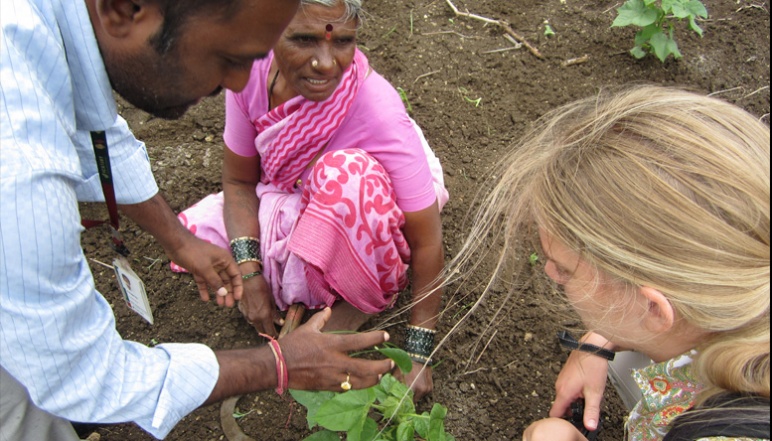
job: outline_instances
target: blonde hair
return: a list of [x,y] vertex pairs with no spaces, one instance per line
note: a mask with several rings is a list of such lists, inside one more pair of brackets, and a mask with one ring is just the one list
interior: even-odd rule
[[500,274],[519,244],[537,225],[574,250],[597,269],[631,287],[650,286],[664,292],[681,318],[711,334],[694,363],[695,371],[706,388],[699,401],[723,391],[751,393],[769,397],[770,379],[770,218],[769,128],[741,109],[720,100],[683,91],[653,86],[640,86],[616,93],[602,92],[599,96],[570,104],[547,114],[511,153],[496,174],[500,176],[474,222],[470,236],[450,266],[447,281],[453,281],[478,264],[475,257],[486,250],[491,236],[503,243],[495,273]]

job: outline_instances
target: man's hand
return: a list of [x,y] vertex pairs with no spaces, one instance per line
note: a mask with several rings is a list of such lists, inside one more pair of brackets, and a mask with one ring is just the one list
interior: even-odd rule
[[278,335],[276,325],[282,326],[284,322],[276,308],[273,296],[267,283],[262,275],[258,275],[250,278],[244,282],[244,294],[240,302],[238,307],[249,324],[253,326],[259,333],[263,333],[275,337]]
[[326,308],[311,317],[308,322],[279,340],[288,368],[289,385],[290,389],[313,390],[323,390],[342,392],[341,383],[348,379],[354,390],[370,387],[378,383],[382,375],[390,371],[395,364],[389,359],[375,361],[349,357],[348,353],[368,349],[388,341],[389,335],[382,331],[376,331],[354,334],[328,334],[320,332],[331,315],[331,308]]
[[396,378],[404,383],[414,391],[414,401],[418,401],[433,391],[432,368],[428,366],[424,367],[422,363],[413,362],[413,366],[411,371],[408,375],[403,374],[401,370],[395,368],[392,373]]
[[168,250],[169,257],[176,263],[190,272],[197,284],[200,296],[203,301],[210,301],[210,290],[216,293],[217,304],[221,306],[233,307],[236,301],[242,298],[243,288],[242,275],[229,251],[201,240],[190,234],[183,242],[181,247],[174,250]]
[[[341,384],[348,379],[353,389],[360,389],[370,387],[378,383],[382,375],[394,368],[392,360],[370,360],[350,357],[348,353],[368,349],[388,341],[389,336],[386,332],[378,331],[356,334],[328,334],[320,332],[331,315],[331,308],[326,308],[321,312],[314,314],[307,323],[278,340],[288,373],[289,388],[303,390],[322,390],[342,392]],[[220,375],[214,389],[204,404],[210,404],[232,396],[276,388],[278,380],[275,358],[267,344],[254,348],[217,351],[216,355],[220,366]]]
[[229,251],[203,241],[197,238],[180,223],[176,215],[171,209],[161,195],[158,193],[150,199],[138,204],[120,205],[121,211],[154,237],[161,245],[172,260],[193,274],[203,301],[209,301],[209,289],[217,293],[217,304],[231,307],[242,297],[242,283],[241,274]]

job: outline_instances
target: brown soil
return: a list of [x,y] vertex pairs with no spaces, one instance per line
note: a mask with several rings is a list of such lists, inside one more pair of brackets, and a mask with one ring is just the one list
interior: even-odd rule
[[[457,1],[456,7],[483,16],[506,21],[545,55],[541,60],[525,49],[491,52],[512,45],[498,26],[456,16],[443,0],[368,0],[365,5],[370,14],[359,38],[375,69],[406,92],[414,116],[443,163],[451,199],[443,214],[447,258],[453,256],[467,232],[462,221],[487,170],[530,123],[551,108],[596,92],[599,88],[637,82],[677,85],[723,97],[769,120],[769,2],[765,0],[705,0],[712,17],[703,22],[704,39],[689,34],[682,26],[676,36],[685,58],[662,63],[651,56],[638,62],[626,53],[632,44],[634,29],[609,27],[622,0],[493,0]],[[539,306],[539,293],[549,293],[549,285],[538,279],[530,288],[507,299],[496,293],[449,340],[440,353],[441,364],[435,369],[435,393],[419,403],[419,410],[428,410],[434,401],[448,406],[448,429],[460,440],[517,440],[528,422],[546,415],[554,394],[553,383],[567,354],[557,344],[555,332],[572,322],[547,316]],[[159,342],[202,342],[216,349],[244,347],[263,343],[235,309],[223,309],[200,301],[191,276],[171,273],[166,256],[152,238],[125,218],[123,223],[136,270],[146,282],[156,322],[152,327],[127,308],[120,296],[111,270],[92,263],[98,289],[112,302],[122,337],[148,344]],[[177,122],[162,121],[128,107],[121,109],[139,139],[146,141],[156,178],[172,209],[179,211],[220,188],[220,163],[222,154],[223,96],[207,99]],[[246,434],[260,440],[300,440],[309,434],[302,407],[270,391],[242,397],[237,406],[243,412],[254,410],[238,422]],[[167,440],[223,440],[218,404],[197,410],[182,421]],[[606,418],[600,441],[622,440],[623,409],[614,392],[608,392],[604,405]],[[97,428],[105,440],[149,440],[153,438],[131,423]],[[83,242],[88,258],[109,262],[106,233],[97,229],[84,233]],[[449,303],[439,329],[444,334],[465,313],[472,298]],[[487,276],[479,273],[463,291],[474,294],[475,286]],[[401,342],[400,326],[388,326],[395,342]],[[548,20],[557,35],[545,37],[544,21]],[[564,67],[567,60],[586,57],[585,62]],[[502,305],[502,313],[491,323],[491,318]],[[378,326],[378,318],[367,326]]]

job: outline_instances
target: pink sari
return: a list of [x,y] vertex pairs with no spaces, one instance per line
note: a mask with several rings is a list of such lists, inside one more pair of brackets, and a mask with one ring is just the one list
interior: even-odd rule
[[[302,303],[310,308],[329,306],[342,298],[367,314],[378,313],[392,305],[396,296],[407,284],[406,272],[410,258],[410,249],[403,235],[404,215],[397,205],[390,179],[383,167],[370,155],[358,148],[324,153],[312,168],[308,179],[298,185],[298,181],[312,160],[323,150],[342,122],[369,70],[367,58],[357,50],[352,66],[344,75],[336,92],[325,102],[310,102],[298,96],[254,121],[259,134],[254,142],[263,166],[262,180],[255,191],[260,201],[259,220],[264,276],[271,287],[277,306],[283,310],[293,303]],[[227,249],[229,242],[223,220],[223,199],[222,193],[209,196],[180,214],[180,219],[196,236]],[[448,198],[442,183],[442,172],[434,169],[436,191],[441,207]],[[172,270],[185,271],[173,263]]]

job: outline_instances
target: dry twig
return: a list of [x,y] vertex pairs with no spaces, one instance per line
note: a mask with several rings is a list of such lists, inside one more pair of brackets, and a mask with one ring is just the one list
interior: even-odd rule
[[413,84],[414,84],[420,80],[422,79],[438,73],[442,71],[440,70],[436,70],[431,72],[430,72],[420,75],[414,80]]
[[562,62],[560,66],[565,67],[584,63],[590,60],[590,56],[586,54],[584,56],[568,59]]
[[531,44],[522,36],[514,31],[508,23],[502,20],[497,20],[466,12],[462,12],[453,4],[451,0],[446,0],[446,2],[453,11],[456,16],[458,16],[482,21],[488,24],[493,24],[500,27],[509,35],[525,46],[533,55],[540,59],[544,59],[544,57],[538,49]]

